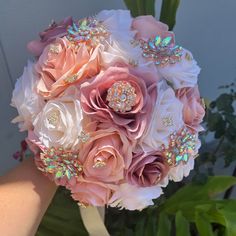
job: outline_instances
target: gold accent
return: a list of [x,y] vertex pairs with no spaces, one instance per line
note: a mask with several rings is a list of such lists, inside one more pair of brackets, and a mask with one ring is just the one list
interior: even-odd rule
[[162,120],[163,125],[166,127],[174,126],[173,125],[173,121],[172,117],[163,117]]
[[185,54],[185,59],[188,61],[192,61],[193,60],[192,56],[188,53]]
[[77,78],[77,75],[76,74],[74,75],[69,76],[65,79],[64,80],[65,83],[70,83],[68,84],[75,82]]
[[58,54],[61,52],[61,48],[60,44],[51,44],[49,48],[49,50],[51,53]]
[[47,119],[49,123],[50,124],[55,126],[56,125],[57,125],[59,118],[59,113],[58,112],[55,112],[51,113],[49,117]]

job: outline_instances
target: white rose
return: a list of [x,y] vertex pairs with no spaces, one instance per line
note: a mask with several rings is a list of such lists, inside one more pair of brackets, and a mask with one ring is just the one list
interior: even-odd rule
[[159,71],[164,78],[168,81],[170,82],[174,89],[179,89],[185,87],[193,87],[197,84],[198,76],[200,72],[200,69],[196,62],[193,58],[192,53],[184,49],[184,52],[181,61],[174,64],[171,64],[167,66],[163,67],[158,67]]
[[134,185],[131,185],[127,183],[125,183],[120,185],[119,184],[118,188],[111,198],[109,202],[109,205],[113,207],[117,207],[124,208],[130,210],[141,210],[150,205],[154,204],[152,200],[157,198],[163,193],[161,187],[158,185],[150,187],[138,187]]
[[78,92],[77,88],[73,87],[69,87],[65,92],[63,96],[50,101],[46,104],[44,108],[38,115],[34,121],[34,132],[38,137],[41,142],[48,148],[53,147],[62,147],[65,149],[76,149],[80,141],[79,136],[82,130],[82,124],[81,124],[83,117],[82,111],[78,97]]
[[169,138],[170,134],[174,132],[179,130],[184,124],[182,114],[183,105],[175,96],[175,94],[172,88],[168,86],[164,80],[163,80],[158,83],[157,90],[157,98],[156,102],[150,123],[146,133],[144,135],[140,142],[141,147],[147,151],[159,149],[163,143],[166,147],[169,142]]
[[[128,64],[135,65],[138,63],[139,65],[150,64],[150,62],[146,62],[142,57],[142,52],[141,48],[137,45],[135,46],[131,44],[134,38],[136,32],[131,30],[132,18],[129,11],[125,10],[103,10],[95,17],[99,20],[103,22],[107,29],[110,34],[109,37],[104,44],[106,45],[105,50],[101,53],[103,66],[106,68],[113,64],[121,62]],[[136,60],[139,59],[139,61]]]
[[41,111],[45,104],[44,100],[40,95],[36,93],[37,79],[36,75],[33,69],[34,64],[33,63],[33,62],[28,61],[27,65],[24,69],[23,75],[19,78],[17,79],[13,93],[12,97],[11,104],[13,107],[17,108],[19,114],[12,122],[14,123],[19,122],[19,126],[21,132],[27,130],[32,129],[32,121],[39,112]]

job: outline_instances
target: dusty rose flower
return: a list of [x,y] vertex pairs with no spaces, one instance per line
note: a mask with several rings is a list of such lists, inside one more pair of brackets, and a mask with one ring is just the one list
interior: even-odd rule
[[156,20],[153,16],[148,15],[146,16],[141,16],[134,18],[132,25],[133,30],[137,30],[136,38],[141,39],[147,40],[150,38],[152,38],[158,35],[162,37],[172,36],[174,40],[174,35],[173,33],[168,31],[168,26],[165,24],[161,22]]
[[97,46],[94,50],[88,51],[86,45],[81,44],[79,48],[73,47],[71,43],[65,38],[58,38],[54,43],[47,46],[40,57],[35,66],[36,71],[39,75],[40,80],[38,86],[38,90],[44,97],[49,98],[56,96],[63,91],[67,87],[72,84],[79,81],[84,78],[88,78],[95,75],[99,70],[98,56],[99,46]]
[[152,186],[157,184],[166,176],[169,169],[168,165],[166,163],[164,158],[161,153],[157,151],[153,151],[148,153],[146,153],[140,150],[137,154],[136,152],[133,157],[132,162],[127,172],[126,178],[129,183],[132,184],[143,187],[147,187]]
[[41,40],[34,40],[28,43],[27,47],[30,52],[35,56],[40,56],[46,46],[54,41],[56,40],[54,39],[67,35],[67,27],[73,23],[72,17],[68,17],[59,22],[60,23],[53,22],[47,29],[42,32],[39,33],[40,39]]
[[189,87],[176,90],[176,96],[183,104],[183,118],[186,125],[190,128],[198,132],[203,130],[203,129],[200,125],[200,124],[203,120],[203,118],[205,114],[205,110],[203,106],[198,88],[198,86],[194,86],[196,87]]
[[80,160],[83,165],[83,170],[84,174],[87,178],[94,179],[97,181],[108,182],[113,182],[121,180],[124,178],[124,173],[125,169],[127,169],[131,162],[132,156],[132,145],[123,133],[118,130],[113,128],[105,129],[100,129],[97,131],[89,133],[90,137],[88,141],[84,144],[80,150],[79,155]]
[[111,197],[112,193],[115,188],[116,187],[112,185],[108,185],[100,182],[95,182],[87,179],[83,179],[82,177],[75,183],[77,184],[67,185],[67,188],[71,190],[73,199],[80,202],[81,203],[86,205],[99,206],[103,206],[108,203]]
[[[156,98],[156,82],[158,80],[158,76],[156,74],[156,81],[154,82],[150,80],[149,74],[141,73],[126,67],[109,67],[106,71],[102,72],[91,81],[87,83],[82,84],[81,89],[81,104],[85,113],[89,115],[92,118],[104,123],[110,123],[126,130],[129,136],[132,136],[132,138],[137,139],[141,137],[148,124]],[[133,87],[135,95],[132,99],[133,103],[131,107],[124,112],[114,109],[109,103],[107,98],[109,89],[113,89],[116,83],[129,83],[131,87]],[[128,101],[128,96],[124,95],[124,100],[124,101]],[[120,101],[123,97],[119,97]],[[123,106],[122,102],[119,103]],[[111,97],[114,98],[115,95]]]

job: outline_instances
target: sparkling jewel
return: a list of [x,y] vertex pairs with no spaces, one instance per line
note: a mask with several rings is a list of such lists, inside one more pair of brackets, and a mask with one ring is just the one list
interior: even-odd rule
[[95,162],[93,166],[93,168],[101,168],[105,166],[106,166],[106,161],[105,163],[103,159],[98,157],[99,158],[97,158],[93,161]]
[[115,82],[108,90],[107,94],[107,98],[106,98],[109,103],[108,102],[109,107],[113,109],[114,111],[124,113],[131,110],[134,105],[135,105],[136,101],[136,97],[135,88],[131,86],[132,85],[128,82],[124,81],[117,81],[119,82]]
[[150,59],[154,61],[156,65],[164,67],[165,66],[169,64],[175,64],[175,63],[180,61],[183,54],[183,48],[179,46],[174,44],[171,36],[165,37],[166,38],[162,38],[158,34],[155,38],[151,39],[147,40],[149,41],[140,40],[140,46],[143,51],[143,57]]
[[76,74],[74,75],[69,76],[65,79],[64,80],[65,83],[70,83],[68,84],[75,82],[77,78],[77,75]]
[[80,135],[78,137],[81,141],[82,142],[84,143],[88,141],[90,137],[90,135],[85,133],[84,131],[81,131]]
[[51,113],[47,119],[49,123],[50,124],[55,126],[56,125],[57,125],[59,118],[59,112],[57,111],[55,111]]
[[162,117],[162,122],[165,127],[173,126],[173,121],[172,117],[164,117],[163,119]]
[[49,50],[51,53],[55,53],[56,54],[60,53],[62,48],[61,47],[59,44],[51,44],[49,48]]
[[92,17],[88,17],[80,20],[76,23],[73,23],[73,25],[68,27],[67,30],[68,36],[67,34],[67,39],[76,44],[85,43],[88,45],[95,46],[99,43],[105,40],[109,34],[105,27],[101,22],[96,19]]
[[41,153],[40,158],[44,165],[44,166],[37,167],[42,171],[42,172],[51,174],[53,175],[55,179],[57,179],[65,177],[70,181],[71,177],[80,175],[83,169],[78,159],[78,154],[68,150],[64,150],[63,148],[57,148],[51,147],[53,148],[45,148],[43,152]]
[[170,166],[176,166],[180,164],[181,162],[186,163],[188,162],[190,156],[194,156],[195,151],[196,147],[196,135],[191,133],[185,126],[184,128],[183,128],[177,132],[172,133],[169,138],[169,143],[168,147],[162,146],[163,153],[166,158],[167,162]]

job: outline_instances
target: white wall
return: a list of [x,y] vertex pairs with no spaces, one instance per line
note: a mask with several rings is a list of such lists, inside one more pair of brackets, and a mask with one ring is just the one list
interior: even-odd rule
[[[1,150],[0,159],[0,174],[4,173],[7,169],[18,163],[11,158],[13,152],[19,148],[19,142],[23,138],[23,134],[18,133],[16,125],[10,124],[10,120],[16,115],[15,110],[9,107],[10,99],[15,79],[21,75],[24,66],[29,56],[26,50],[26,46],[27,42],[37,37],[37,33],[48,25],[52,19],[59,20],[69,15],[79,18],[89,15],[93,15],[103,9],[113,9],[126,8],[121,0],[47,0],[0,0],[0,40],[2,48],[0,46],[0,146]],[[182,0],[180,8],[178,12],[177,23],[175,30],[177,43],[191,50],[198,61],[202,69],[199,82],[202,95],[209,98],[213,98],[220,92],[216,89],[220,85],[231,82],[236,76],[235,44],[236,40],[236,31],[234,25],[236,21],[236,0]],[[160,0],[157,0],[157,13],[160,5]]]

